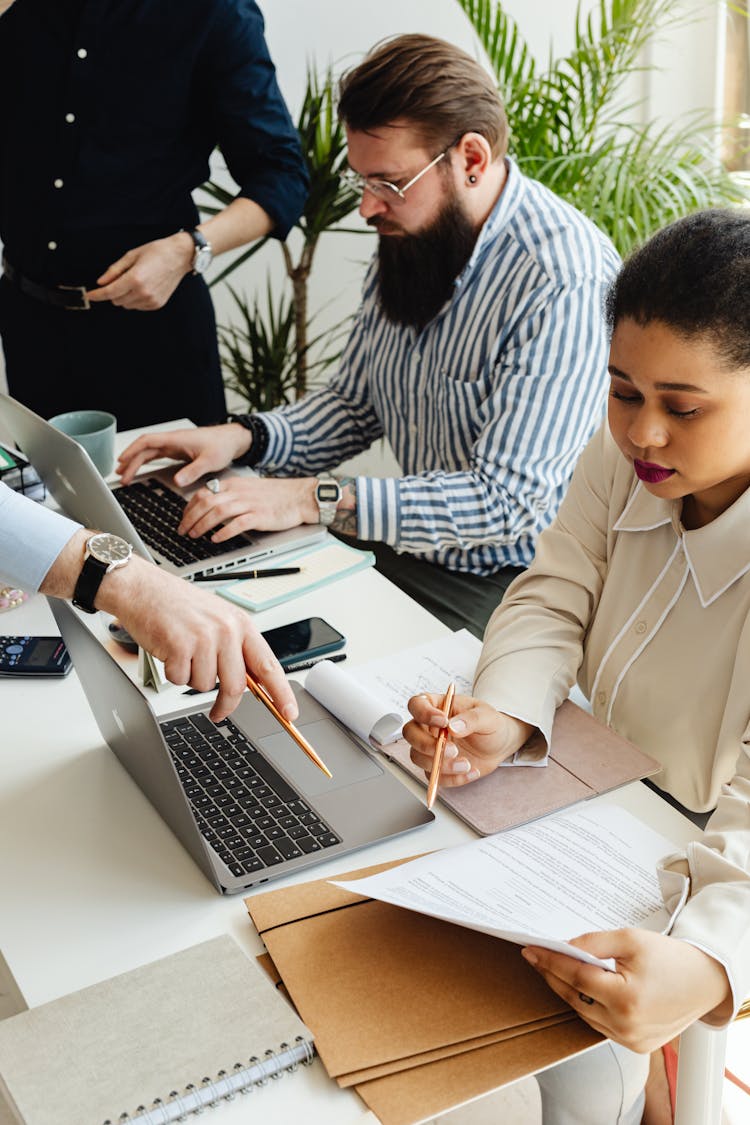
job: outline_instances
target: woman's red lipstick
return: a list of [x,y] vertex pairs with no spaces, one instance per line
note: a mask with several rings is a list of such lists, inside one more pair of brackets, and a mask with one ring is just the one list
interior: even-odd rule
[[674,474],[675,470],[662,467],[656,464],[646,462],[635,459],[633,463],[635,472],[639,479],[645,482],[656,484],[664,481]]

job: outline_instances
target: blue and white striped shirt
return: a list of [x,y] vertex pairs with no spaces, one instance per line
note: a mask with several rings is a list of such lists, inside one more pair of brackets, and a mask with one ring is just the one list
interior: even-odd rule
[[262,415],[271,437],[260,468],[276,475],[308,476],[329,470],[386,435],[405,475],[396,479],[356,478],[358,536],[381,541],[453,570],[489,574],[506,565],[525,566],[532,560],[536,536],[552,521],[581,450],[603,417],[608,345],[602,298],[620,263],[613,245],[589,220],[537,182],[529,179],[508,159],[508,177],[500,198],[482,229],[467,267],[456,281],[454,295],[422,332],[388,322],[378,300],[375,262],[367,274],[361,306],[338,371],[329,384],[293,404]]

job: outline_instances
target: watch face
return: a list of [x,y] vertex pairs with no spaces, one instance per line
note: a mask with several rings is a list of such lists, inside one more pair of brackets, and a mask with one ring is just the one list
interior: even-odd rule
[[211,263],[212,259],[212,252],[208,245],[197,249],[194,257],[193,268],[196,273],[202,273],[206,271]]
[[341,491],[340,486],[336,483],[321,482],[317,485],[316,492],[316,497],[319,503],[337,503],[341,496]]
[[120,537],[109,533],[103,533],[93,536],[88,543],[88,549],[90,554],[101,562],[108,564],[120,562],[130,557],[133,547],[126,541]]

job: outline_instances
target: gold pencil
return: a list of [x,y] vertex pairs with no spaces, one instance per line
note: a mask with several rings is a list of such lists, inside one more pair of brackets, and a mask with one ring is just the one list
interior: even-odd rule
[[[431,809],[434,803],[437,793],[447,737],[447,727],[442,727],[437,738],[435,753],[428,786],[427,801],[427,807]],[[442,709],[443,714],[446,718],[450,719],[455,690],[455,683],[450,683],[444,697]]]
[[296,727],[282,715],[263,686],[247,672],[246,678],[248,687],[253,694],[270,712],[284,729],[316,766],[324,772],[328,778],[332,778],[331,772],[311,745]]

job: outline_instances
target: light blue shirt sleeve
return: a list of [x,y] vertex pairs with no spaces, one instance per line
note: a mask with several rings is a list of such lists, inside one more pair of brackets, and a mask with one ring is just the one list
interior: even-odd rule
[[0,483],[0,578],[7,583],[15,584],[30,592],[36,592],[57,557],[80,525],[32,500]]

